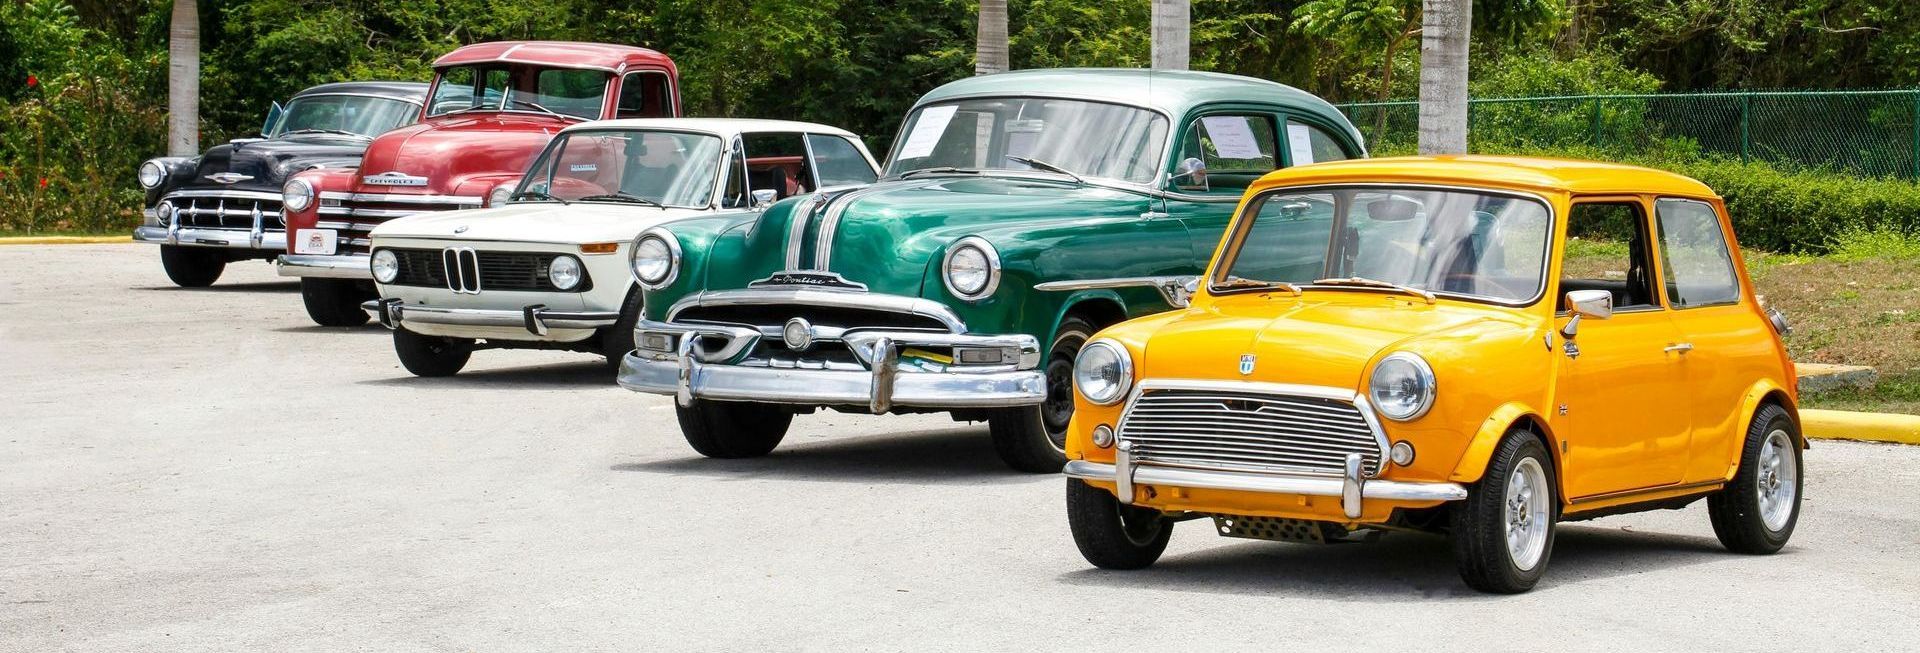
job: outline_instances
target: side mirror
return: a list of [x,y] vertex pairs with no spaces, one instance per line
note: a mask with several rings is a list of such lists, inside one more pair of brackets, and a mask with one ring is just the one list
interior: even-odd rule
[[271,104],[270,109],[261,128],[261,135],[264,137],[270,137],[279,120],[284,113],[284,108],[276,101]]
[[1202,159],[1194,157],[1186,159],[1179,164],[1177,171],[1170,180],[1178,190],[1204,191],[1208,190],[1207,167]]
[[1573,338],[1577,334],[1579,321],[1583,318],[1599,320],[1610,319],[1612,312],[1612,294],[1604,290],[1578,290],[1568,292],[1565,297],[1569,312],[1573,317],[1562,330],[1562,335],[1567,338]]
[[751,191],[751,209],[758,210],[764,209],[772,204],[777,200],[778,194],[776,190],[770,189],[760,189]]

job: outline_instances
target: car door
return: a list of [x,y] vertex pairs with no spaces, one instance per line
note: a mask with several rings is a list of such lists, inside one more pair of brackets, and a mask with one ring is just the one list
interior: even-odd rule
[[1747,386],[1766,375],[1765,367],[1774,359],[1770,327],[1749,304],[1737,274],[1721,215],[1713,204],[1695,199],[1661,198],[1654,203],[1665,298],[1672,308],[1679,335],[1679,360],[1689,395],[1693,461],[1688,468],[1687,481],[1707,481],[1725,479],[1733,462],[1729,455],[1748,428],[1741,410]]
[[1556,298],[1560,303],[1559,324],[1569,321],[1564,296],[1573,290],[1606,290],[1614,296],[1613,316],[1604,320],[1581,320],[1574,337],[1559,342],[1560,355],[1565,356],[1558,369],[1555,427],[1567,445],[1563,458],[1565,495],[1574,500],[1678,483],[1683,477],[1689,448],[1690,424],[1681,355],[1671,350],[1681,339],[1672,311],[1661,303],[1646,204],[1640,197],[1582,199],[1573,204],[1567,220],[1567,234]]
[[[1186,226],[1195,253],[1196,273],[1211,258],[1242,194],[1251,182],[1281,166],[1280,117],[1268,110],[1228,107],[1210,109],[1193,117],[1175,137],[1174,178],[1168,181],[1165,213]],[[1204,172],[1182,175],[1184,162],[1197,161],[1205,166]]]

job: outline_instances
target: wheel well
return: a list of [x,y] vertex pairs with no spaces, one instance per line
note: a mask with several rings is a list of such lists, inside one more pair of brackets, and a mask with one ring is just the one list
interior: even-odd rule
[[1118,303],[1108,299],[1098,298],[1084,300],[1072,305],[1063,317],[1077,317],[1086,321],[1097,329],[1101,329],[1126,320],[1126,313],[1123,307]]
[[[1800,426],[1797,408],[1783,390],[1775,389],[1767,392],[1755,406],[1755,415],[1762,408],[1768,405],[1775,405],[1787,412],[1794,424],[1795,435],[1799,438],[1801,447],[1806,448],[1808,444],[1808,440]],[[1754,415],[1749,415],[1749,422],[1753,419]]]
[[1536,415],[1526,414],[1519,417],[1508,429],[1510,431],[1516,428],[1524,429],[1537,440],[1548,453],[1549,463],[1554,467],[1555,489],[1556,493],[1561,492],[1558,483],[1562,479],[1560,467],[1561,463],[1560,452],[1553,442],[1545,425]]

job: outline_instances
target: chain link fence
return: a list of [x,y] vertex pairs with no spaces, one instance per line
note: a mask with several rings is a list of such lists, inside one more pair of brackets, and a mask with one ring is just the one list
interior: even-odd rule
[[[1793,168],[1820,169],[1860,176],[1920,181],[1920,90],[1872,91],[1741,92],[1639,95],[1608,95],[1482,99],[1470,100],[1469,121],[1470,147],[1474,150],[1549,152],[1579,147],[1639,158],[1714,155],[1748,162],[1761,161]],[[1417,149],[1418,102],[1346,103],[1338,106],[1368,138],[1369,149],[1377,153],[1407,153]]]

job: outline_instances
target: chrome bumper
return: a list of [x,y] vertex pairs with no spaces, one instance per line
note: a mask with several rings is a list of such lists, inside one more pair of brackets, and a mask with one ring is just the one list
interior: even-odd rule
[[1358,454],[1348,456],[1342,476],[1242,472],[1159,466],[1131,461],[1130,447],[1123,441],[1117,451],[1115,465],[1079,460],[1068,461],[1063,471],[1069,477],[1092,481],[1113,482],[1122,501],[1132,504],[1135,486],[1144,485],[1318,496],[1341,497],[1343,512],[1349,518],[1361,517],[1365,499],[1409,501],[1453,501],[1466,499],[1468,495],[1464,485],[1448,482],[1411,482],[1367,479],[1362,476]]
[[267,230],[222,229],[194,227],[170,227],[148,225],[135,228],[131,239],[136,242],[171,245],[279,251],[284,251],[287,245],[286,234],[283,229]]
[[[618,382],[624,387],[639,392],[675,395],[682,405],[702,399],[822,406],[866,406],[871,413],[882,414],[897,406],[929,408],[999,408],[1041,404],[1047,395],[1044,374],[1035,368],[1039,359],[1037,339],[1026,335],[982,336],[914,331],[861,331],[836,333],[867,369],[855,370],[739,363],[766,334],[751,328],[642,322],[635,330],[637,343],[647,336],[671,335],[673,352],[637,348],[623,357]],[[996,348],[1018,351],[1017,363],[969,369],[954,365],[941,372],[900,366],[900,349],[913,346]],[[701,337],[726,337],[728,345],[718,351],[706,351],[698,344]]]
[[369,264],[371,258],[367,255],[331,255],[283,254],[276,259],[276,267],[280,276],[287,277],[310,277],[361,280],[372,278]]
[[405,305],[397,297],[364,302],[361,307],[377,316],[381,324],[390,329],[397,329],[407,322],[447,325],[493,327],[522,327],[534,336],[547,336],[550,329],[595,329],[613,325],[620,317],[618,312],[574,312],[549,310],[545,305],[531,305],[517,311],[509,310],[454,308],[419,305]]

